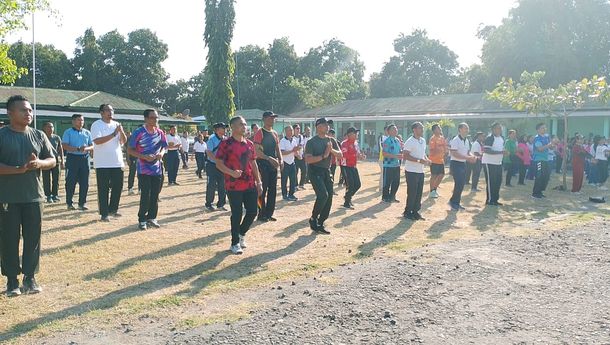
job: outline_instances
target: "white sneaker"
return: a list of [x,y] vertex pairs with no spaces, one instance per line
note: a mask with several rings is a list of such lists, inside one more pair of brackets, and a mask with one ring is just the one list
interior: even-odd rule
[[238,255],[243,254],[243,251],[239,244],[236,244],[231,246],[230,249],[232,253]]
[[439,196],[436,190],[432,190],[434,191],[431,191],[429,196],[432,198],[438,198]]
[[247,248],[247,246],[245,240],[245,236],[239,235],[239,246],[243,249]]
[[128,195],[134,195],[135,193],[133,189],[133,188],[129,189],[128,190]]

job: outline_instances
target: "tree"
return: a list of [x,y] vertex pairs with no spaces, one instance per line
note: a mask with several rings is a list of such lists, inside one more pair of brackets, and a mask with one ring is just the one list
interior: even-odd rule
[[92,28],[88,28],[85,32],[84,35],[76,39],[77,46],[74,52],[74,57],[72,61],[76,75],[75,88],[78,90],[95,91],[100,90],[99,80],[102,75],[103,61],[103,54],[97,40],[94,32]]
[[400,34],[394,42],[394,49],[398,55],[393,57],[383,66],[381,73],[372,74],[370,83],[371,95],[378,98],[429,95],[441,94],[447,91],[457,75],[459,65],[457,61],[457,55],[439,41],[428,38],[426,30],[416,29],[409,35]]
[[332,74],[327,72],[322,79],[312,79],[308,77],[304,77],[299,79],[289,76],[288,81],[289,85],[297,91],[301,104],[308,108],[315,108],[324,106],[337,104],[343,102],[350,93],[359,86],[357,82],[352,75],[345,71]]
[[201,73],[187,80],[178,80],[177,82],[168,84],[160,93],[159,97],[162,101],[160,108],[170,114],[181,113],[188,108],[193,116],[203,115],[203,111],[201,103],[201,97],[206,79],[202,71]]
[[269,56],[266,49],[252,44],[239,49],[234,55],[236,67],[236,73],[232,83],[233,90],[236,90],[235,98],[236,104],[239,109],[270,109],[273,95],[273,67]]
[[235,113],[234,94],[231,85],[235,67],[233,56],[230,46],[233,36],[235,20],[234,0],[205,0],[205,20],[204,41],[208,48],[207,63],[204,73],[208,81],[205,85],[202,94],[203,101],[202,105],[210,125],[216,122],[227,121]]
[[[504,78],[497,85],[495,89],[487,94],[488,99],[494,100],[502,104],[507,105],[518,111],[524,111],[529,114],[545,115],[564,119],[564,133],[563,138],[564,142],[568,143],[568,121],[571,114],[580,109],[588,102],[594,101],[607,103],[610,98],[610,89],[604,77],[593,76],[592,78],[579,81],[573,80],[565,84],[561,84],[554,88],[543,88],[541,84],[546,72],[539,72],[529,73],[525,71],[521,75],[519,84],[508,78]],[[563,172],[563,190],[567,190],[566,173],[566,158],[567,150],[564,149],[562,166]]]
[[273,72],[272,79],[272,100],[271,109],[280,113],[288,113],[295,108],[299,101],[298,94],[294,89],[289,86],[288,79],[291,76],[296,76],[299,65],[299,58],[295,50],[294,45],[292,45],[287,37],[284,37],[279,39],[275,39],[268,49],[268,54],[270,59]]
[[22,75],[27,74],[27,69],[17,65],[13,59],[9,57],[9,45],[4,42],[4,38],[11,33],[27,27],[25,23],[25,17],[35,11],[48,11],[54,13],[50,8],[48,0],[2,0],[0,3],[0,83],[5,84],[12,84]]
[[[74,72],[70,61],[63,51],[57,49],[52,45],[43,45],[36,42],[36,86],[47,88],[61,88],[65,89],[71,87],[74,76]],[[23,66],[28,69],[28,73],[16,80],[15,85],[20,86],[32,86],[33,82],[32,63],[32,45],[20,41],[11,45],[8,52],[8,56],[15,61],[18,66]]]
[[300,60],[297,76],[302,77],[306,76],[312,79],[322,79],[326,73],[332,73],[347,72],[358,82],[362,81],[364,76],[364,64],[360,60],[358,52],[351,48],[345,45],[345,43],[335,38],[325,42],[321,46],[310,49],[308,53]]
[[545,77],[540,81],[543,88],[579,79],[582,75],[607,75],[610,71],[610,2],[603,0],[520,0],[517,7],[512,10],[499,27],[486,26],[479,30],[479,37],[485,40],[482,51],[482,64],[488,75],[487,87],[493,88],[496,82],[503,77],[518,79],[523,70],[546,71]]

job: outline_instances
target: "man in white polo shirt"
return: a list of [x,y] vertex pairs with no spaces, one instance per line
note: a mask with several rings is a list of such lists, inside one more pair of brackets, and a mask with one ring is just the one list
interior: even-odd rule
[[180,160],[180,152],[182,145],[181,138],[177,135],[176,130],[176,126],[170,126],[169,134],[167,134],[168,150],[166,157],[166,165],[168,177],[168,185],[178,185],[177,181],[177,176],[179,168]]
[[188,169],[188,158],[190,145],[189,144],[188,135],[188,131],[184,131],[182,136],[180,137],[181,143],[180,154],[181,152],[181,159],[183,163],[183,169]]
[[[94,145],[93,150],[94,154],[93,158],[98,190],[98,198],[99,212],[101,216],[101,221],[108,222],[109,220],[108,215],[119,216],[118,210],[123,184],[124,175],[123,170],[125,165],[121,146],[127,141],[127,137],[121,125],[113,119],[114,110],[112,106],[108,104],[102,104],[99,108],[101,119],[94,122],[91,127],[91,133]],[[111,189],[110,201],[109,198],[109,189]]]
[[486,195],[486,205],[497,206],[503,205],[499,201],[499,193],[502,182],[502,163],[504,156],[504,139],[502,136],[502,126],[496,122],[491,127],[492,132],[485,140],[483,146],[484,152],[482,158],[482,163],[484,168],[484,172],[486,180]]
[[284,201],[297,201],[298,199],[294,195],[296,188],[296,168],[295,155],[301,150],[297,139],[293,135],[293,130],[292,126],[286,126],[284,130],[285,134],[284,137],[280,141],[279,146],[284,164],[284,168],[281,173],[281,186],[282,196]]
[[453,211],[465,210],[460,204],[462,192],[465,184],[466,162],[476,162],[476,157],[470,154],[470,143],[467,137],[469,132],[469,126],[465,123],[460,123],[458,126],[458,134],[450,141],[450,151],[451,159],[450,168],[454,181],[454,187],[452,196],[449,203]]
[[424,184],[424,166],[430,165],[431,162],[426,155],[426,142],[423,137],[423,126],[421,122],[414,122],[411,127],[413,135],[404,143],[403,148],[407,185],[407,203],[402,217],[415,221],[418,220],[425,220],[420,214],[422,196]]

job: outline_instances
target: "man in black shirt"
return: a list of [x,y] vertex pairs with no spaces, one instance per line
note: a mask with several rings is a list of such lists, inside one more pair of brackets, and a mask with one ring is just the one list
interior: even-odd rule
[[310,220],[309,221],[311,229],[319,233],[326,234],[331,234],[325,228],[323,223],[328,218],[332,204],[333,190],[333,183],[330,172],[331,160],[331,155],[340,160],[342,157],[342,153],[336,140],[328,136],[329,126],[334,122],[325,118],[318,118],[315,123],[317,136],[308,139],[305,150],[305,159],[308,165],[309,178],[316,194],[316,199]]
[[[44,133],[29,126],[33,119],[31,105],[27,99],[20,95],[9,97],[6,106],[11,125],[0,129],[0,216],[1,269],[2,274],[8,278],[6,294],[10,297],[21,295],[18,276],[24,273],[23,288],[24,293],[37,293],[43,291],[36,282],[34,275],[39,266],[41,229],[44,197],[41,170],[48,170],[55,167],[56,161],[49,141]],[[20,263],[19,242],[23,237],[23,250]]]
[[254,136],[254,142],[256,150],[257,162],[263,186],[263,192],[261,198],[261,206],[259,211],[258,220],[263,222],[270,221],[277,221],[273,216],[275,208],[277,192],[277,187],[278,169],[283,169],[283,164],[281,152],[279,146],[279,137],[277,133],[273,128],[277,115],[270,111],[263,112],[263,125]]
[[54,134],[54,125],[50,122],[43,123],[43,130],[47,136],[51,144],[53,154],[56,158],[56,165],[53,169],[47,170],[43,170],[42,172],[44,191],[46,198],[46,202],[49,203],[59,202],[60,200],[58,196],[60,169],[64,169],[64,157],[61,138],[58,135]]

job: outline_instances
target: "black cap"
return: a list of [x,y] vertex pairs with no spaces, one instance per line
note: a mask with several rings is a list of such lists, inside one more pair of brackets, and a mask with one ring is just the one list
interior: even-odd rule
[[331,125],[333,124],[333,120],[328,119],[325,117],[321,117],[323,118],[318,118],[315,123],[315,126],[317,126],[321,124],[327,124]]
[[331,134],[336,134],[335,130],[333,129],[329,129],[328,133]]
[[273,113],[272,111],[265,111],[262,116],[263,118],[272,117],[278,117],[278,115]]
[[360,130],[354,127],[349,127],[347,130],[346,134],[357,133],[360,131]]
[[222,122],[218,123],[217,123],[213,125],[214,130],[215,129],[222,128],[226,128],[230,127],[226,124]]

